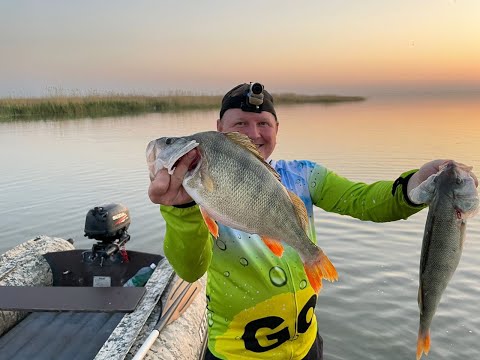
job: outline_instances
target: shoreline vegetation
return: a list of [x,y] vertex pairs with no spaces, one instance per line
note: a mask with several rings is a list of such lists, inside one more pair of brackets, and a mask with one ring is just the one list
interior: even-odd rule
[[[68,96],[59,95],[40,98],[0,98],[0,121],[8,121],[26,119],[30,120],[35,119],[41,120],[45,119],[70,118],[90,118],[140,114],[158,112],[174,112],[196,110],[208,110],[219,109],[221,103],[222,95],[196,95],[176,93],[171,95],[150,96],[136,95],[124,95],[118,94],[104,95]],[[359,96],[319,95],[304,95],[289,93],[273,94],[276,105],[318,103],[328,105],[344,102],[363,101],[367,99]]]

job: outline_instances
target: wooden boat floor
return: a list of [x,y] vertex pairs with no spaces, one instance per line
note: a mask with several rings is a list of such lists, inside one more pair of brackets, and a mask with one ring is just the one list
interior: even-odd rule
[[123,317],[125,313],[53,312],[33,312],[22,321],[0,338],[0,354],[2,359],[20,360],[29,359],[43,360],[60,359],[90,360],[94,358]]

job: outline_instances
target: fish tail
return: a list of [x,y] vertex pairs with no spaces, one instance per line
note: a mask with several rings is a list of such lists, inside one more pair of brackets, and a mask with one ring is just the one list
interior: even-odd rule
[[427,356],[428,355],[430,348],[430,331],[429,329],[423,330],[420,329],[418,334],[417,345],[416,360],[420,360],[421,357],[424,352]]
[[321,290],[322,286],[322,278],[330,281],[334,281],[338,280],[338,274],[334,266],[326,255],[323,251],[319,251],[318,256],[312,260],[308,260],[304,262],[304,268],[307,276],[312,287],[317,294]]

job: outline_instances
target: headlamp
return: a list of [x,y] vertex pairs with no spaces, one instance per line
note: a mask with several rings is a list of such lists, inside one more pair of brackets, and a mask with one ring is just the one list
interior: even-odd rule
[[263,95],[264,87],[261,83],[256,82],[254,83],[250,83],[248,90],[245,95],[246,102],[242,103],[241,109],[244,111],[257,112],[261,112],[260,107],[263,103],[264,99],[264,93]]

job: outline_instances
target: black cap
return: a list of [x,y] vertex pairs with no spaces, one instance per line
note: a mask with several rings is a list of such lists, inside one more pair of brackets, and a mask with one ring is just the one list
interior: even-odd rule
[[238,85],[225,94],[223,98],[220,113],[220,119],[228,109],[237,108],[241,109],[244,111],[261,113],[259,112],[266,111],[272,113],[278,122],[274,107],[273,96],[267,91],[263,87],[260,83],[246,83]]

